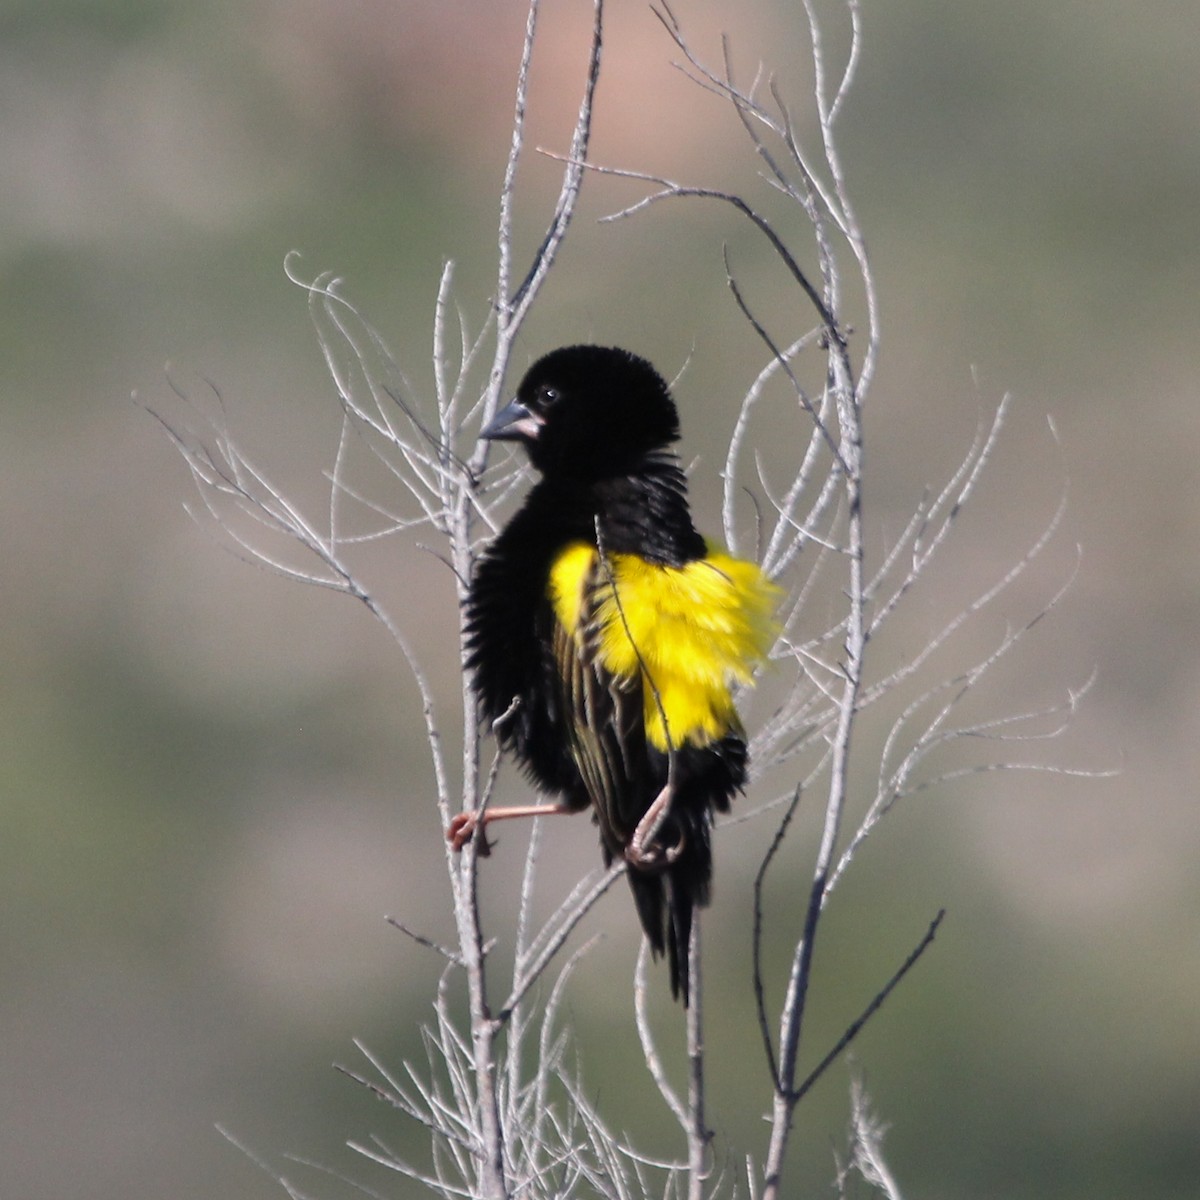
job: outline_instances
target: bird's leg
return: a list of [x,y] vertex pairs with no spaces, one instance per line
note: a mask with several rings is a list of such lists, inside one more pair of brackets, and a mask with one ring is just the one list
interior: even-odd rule
[[637,825],[625,849],[625,857],[631,866],[645,870],[664,867],[675,862],[683,850],[686,839],[682,832],[679,840],[675,845],[665,848],[650,845],[660,828],[669,810],[673,795],[672,783],[669,779]]
[[[527,805],[462,812],[452,818],[446,832],[446,837],[455,851],[461,851],[477,829],[499,820],[566,814],[574,811],[564,804],[549,805]],[[482,845],[487,845],[485,840]]]

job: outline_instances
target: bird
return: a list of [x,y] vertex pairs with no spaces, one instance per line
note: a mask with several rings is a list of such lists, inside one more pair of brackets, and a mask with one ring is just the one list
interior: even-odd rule
[[637,913],[655,958],[667,954],[672,995],[689,1005],[689,947],[694,911],[711,900],[713,813],[725,813],[747,780],[747,739],[733,699],[736,686],[752,683],[775,638],[778,591],[754,562],[734,557],[698,532],[690,513],[686,478],[674,448],[681,431],[669,385],[648,361],[622,348],[573,344],[551,351],[531,365],[512,400],[480,432],[482,440],[518,442],[538,476],[523,503],[476,561],[464,609],[466,658],[480,714],[548,803],[464,812],[452,819],[446,838],[460,850],[480,826],[502,818],[592,810],[606,866],[624,859]]

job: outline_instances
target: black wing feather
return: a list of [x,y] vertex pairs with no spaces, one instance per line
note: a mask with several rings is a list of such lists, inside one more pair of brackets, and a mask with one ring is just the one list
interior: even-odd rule
[[644,799],[658,784],[645,741],[641,679],[618,678],[606,669],[600,658],[601,629],[597,611],[608,587],[598,558],[585,579],[579,630],[571,633],[555,621],[553,643],[561,710],[573,759],[590,796],[608,861],[622,853],[651,800]]

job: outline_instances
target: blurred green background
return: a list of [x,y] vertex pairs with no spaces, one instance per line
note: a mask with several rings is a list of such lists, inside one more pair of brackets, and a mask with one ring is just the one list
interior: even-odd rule
[[[354,1035],[391,1062],[415,1053],[437,965],[380,919],[391,912],[438,938],[452,933],[416,699],[399,657],[365,611],[246,567],[186,516],[191,480],[155,422],[127,397],[178,416],[170,380],[191,398],[219,388],[242,445],[290,494],[315,505],[336,434],[336,404],[284,254],[298,249],[308,273],[332,268],[427,393],[431,311],[442,261],[457,260],[460,303],[477,329],[493,278],[494,221],[524,9],[519,3],[356,0],[10,0],[0,8],[0,367],[5,645],[0,668],[0,1196],[36,1200],[276,1196],[278,1188],[215,1132],[217,1122],[289,1172],[284,1151],[345,1168],[390,1196],[416,1193],[339,1147],[374,1132],[403,1146],[411,1131],[328,1067],[356,1061]],[[981,711],[1041,703],[1099,670],[1095,691],[1053,757],[1070,766],[1121,770],[1110,780],[996,774],[925,794],[888,818],[840,892],[819,950],[813,1056],[874,993],[943,903],[951,913],[933,950],[856,1048],[889,1135],[890,1163],[907,1195],[943,1198],[1195,1197],[1200,1176],[1200,840],[1195,787],[1200,726],[1197,286],[1200,282],[1200,46],[1190,0],[1139,7],[1106,0],[868,3],[861,79],[845,115],[843,155],[880,278],[885,349],[869,425],[874,533],[894,535],[926,485],[944,480],[984,411],[1011,390],[1015,414],[944,585],[955,598],[983,590],[1043,527],[1068,476],[1071,510],[1046,566],[982,632],[976,651],[1052,592],[1084,546],[1076,587]],[[679,205],[615,227],[593,222],[637,193],[593,178],[570,250],[518,350],[517,365],[570,338],[629,344],[672,374],[693,355],[679,389],[698,509],[715,518],[719,439],[758,355],[722,285],[721,242],[761,297],[791,304],[766,253],[717,207]],[[747,187],[756,166],[727,111],[685,84],[659,23],[644,5],[611,5],[594,153],[598,161]],[[768,829],[725,838],[709,937],[715,1122],[722,1154],[761,1150],[766,1089],[749,1013],[744,951],[747,884]],[[591,921],[610,936],[581,969],[572,999],[590,1084],[630,1127],[658,1137],[624,997],[635,945],[626,896],[614,893]],[[678,2],[677,13],[711,61],[727,28],[743,79],[763,60],[801,111],[807,92],[806,48],[792,6]],[[586,4],[547,0],[532,99],[532,142],[565,151],[585,55]],[[427,645],[439,689],[449,688],[455,622],[446,575],[417,552],[383,549],[378,580]],[[795,1181],[822,1195],[844,1119],[847,1071],[836,1067],[801,1114]],[[554,164],[530,159],[522,179],[521,255],[530,254],[556,191]],[[580,821],[552,833],[564,880],[594,861],[592,831]],[[779,905],[798,902],[812,814],[777,889]],[[519,861],[516,833],[486,867],[499,905]],[[926,599],[905,628],[918,637],[943,609]],[[344,1186],[308,1175],[312,1192],[341,1196]]]

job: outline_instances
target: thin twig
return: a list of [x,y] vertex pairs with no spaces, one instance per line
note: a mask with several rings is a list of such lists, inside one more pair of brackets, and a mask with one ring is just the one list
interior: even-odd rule
[[880,1008],[895,988],[930,946],[945,915],[945,909],[940,909],[920,941],[893,975],[862,1012],[847,1028],[835,1044],[792,1093],[793,1103],[798,1103],[832,1064],[846,1049],[870,1019]]

